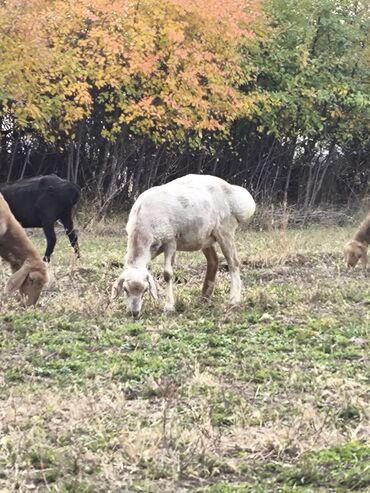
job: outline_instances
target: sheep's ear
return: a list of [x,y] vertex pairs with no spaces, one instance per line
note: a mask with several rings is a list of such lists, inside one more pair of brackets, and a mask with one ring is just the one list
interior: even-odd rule
[[112,286],[111,295],[111,300],[114,300],[120,294],[122,290],[122,286],[124,281],[124,277],[121,275]]
[[158,295],[156,285],[154,280],[150,273],[149,275],[148,273],[147,279],[149,284],[149,291],[152,297],[157,301],[158,299]]
[[9,293],[11,293],[20,288],[24,282],[30,271],[30,268],[28,264],[24,263],[22,267],[11,276],[8,281],[7,284],[6,288]]

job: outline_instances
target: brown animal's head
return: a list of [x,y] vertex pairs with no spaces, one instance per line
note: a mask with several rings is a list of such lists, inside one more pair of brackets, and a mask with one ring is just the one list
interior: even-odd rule
[[367,263],[367,246],[363,243],[356,240],[350,240],[345,246],[344,250],[347,267],[355,267],[360,259],[361,259],[363,266],[366,267]]
[[36,262],[29,262],[26,260],[22,267],[13,274],[8,281],[7,286],[8,292],[13,292],[18,289],[25,301],[25,305],[31,305],[36,303],[44,286],[48,281],[48,273],[46,264],[40,260]]
[[111,298],[113,299],[117,297],[123,289],[126,295],[127,312],[132,315],[135,319],[139,318],[141,311],[144,295],[148,291],[156,301],[158,298],[157,291],[154,279],[153,278],[146,268],[138,267],[130,267],[125,269],[125,270],[113,285]]

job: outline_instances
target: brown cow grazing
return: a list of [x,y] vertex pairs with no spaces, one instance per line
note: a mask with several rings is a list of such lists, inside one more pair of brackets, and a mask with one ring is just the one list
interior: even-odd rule
[[0,255],[4,260],[10,264],[13,274],[9,279],[7,285],[7,292],[13,292],[18,289],[27,305],[31,305],[36,303],[43,287],[48,281],[47,265],[43,261],[22,227],[15,218],[1,193],[0,195]]
[[364,269],[366,269],[368,261],[367,251],[370,243],[370,212],[360,225],[357,231],[352,240],[349,241],[345,246],[344,250],[347,267],[355,267],[360,259]]

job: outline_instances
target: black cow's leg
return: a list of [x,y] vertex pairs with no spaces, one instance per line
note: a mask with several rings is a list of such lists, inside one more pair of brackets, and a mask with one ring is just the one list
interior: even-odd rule
[[43,223],[43,228],[46,238],[47,242],[47,246],[43,260],[47,262],[49,262],[52,254],[53,253],[56,242],[56,236],[54,228],[54,223],[48,223]]
[[80,254],[77,235],[74,229],[73,221],[71,215],[72,214],[64,214],[60,219],[64,227],[66,233],[69,239],[70,243],[73,248],[77,258],[80,258]]

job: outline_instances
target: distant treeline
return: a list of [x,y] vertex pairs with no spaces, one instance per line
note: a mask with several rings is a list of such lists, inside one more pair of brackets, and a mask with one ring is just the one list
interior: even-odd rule
[[246,185],[258,201],[293,203],[307,212],[319,203],[350,204],[369,193],[370,175],[370,11],[368,1],[326,0],[268,0],[262,3],[256,0],[61,0],[8,0],[0,3],[0,182],[53,172],[79,183],[103,211],[112,206],[127,206],[143,190],[190,172],[215,174],[237,184]]

